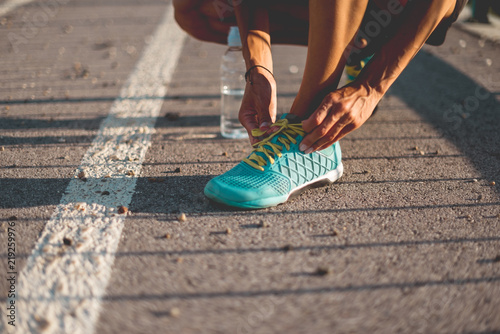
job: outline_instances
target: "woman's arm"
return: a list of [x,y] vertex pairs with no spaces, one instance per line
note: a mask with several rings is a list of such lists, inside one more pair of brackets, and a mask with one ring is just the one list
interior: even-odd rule
[[[246,85],[243,99],[239,114],[239,120],[246,129],[252,145],[260,140],[252,136],[252,130],[259,128],[264,131],[269,130],[270,125],[275,122],[276,116],[277,104],[276,83],[272,74],[273,70],[273,64],[271,50],[271,41],[269,27],[269,18],[268,9],[258,1],[240,0],[233,0],[235,12],[242,42],[243,50],[243,56],[245,60],[247,70],[251,69],[249,73],[249,79]],[[251,68],[256,65],[264,66],[268,71],[260,67]]]
[[394,36],[377,51],[370,62],[360,75],[352,84],[328,94],[323,100],[321,104],[303,124],[305,131],[309,133],[303,140],[300,148],[307,153],[324,148],[339,140],[350,132],[360,127],[369,117],[379,101],[417,53],[434,30],[445,17],[449,17],[455,8],[456,0],[422,0],[409,2],[404,22]]
[[271,49],[271,42],[269,26],[269,16],[267,8],[260,6],[258,1],[233,0],[235,15],[237,20],[243,47],[243,54],[246,63],[247,69],[255,65],[259,65],[264,66],[272,72],[273,68]]

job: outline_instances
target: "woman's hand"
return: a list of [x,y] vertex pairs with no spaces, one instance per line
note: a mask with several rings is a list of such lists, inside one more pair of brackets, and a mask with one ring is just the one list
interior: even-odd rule
[[272,75],[264,69],[257,67],[252,69],[249,75],[239,113],[239,120],[248,132],[250,141],[252,145],[263,139],[260,137],[252,137],[252,129],[259,129],[267,132],[276,119],[277,107],[277,103],[276,82]]
[[382,96],[383,95],[366,86],[356,86],[352,85],[337,90],[328,94],[323,100],[321,104],[311,116],[302,122],[303,128],[307,134],[300,144],[300,150],[307,154],[319,150],[326,148],[336,142],[349,133],[358,128],[369,118]]

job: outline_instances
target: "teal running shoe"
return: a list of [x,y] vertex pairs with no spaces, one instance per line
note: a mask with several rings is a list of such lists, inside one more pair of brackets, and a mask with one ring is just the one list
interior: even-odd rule
[[211,200],[229,206],[248,209],[257,209],[275,206],[285,202],[292,196],[298,195],[307,188],[333,183],[341,177],[343,172],[343,166],[341,162],[341,150],[338,142],[326,149],[309,154],[305,154],[299,150],[299,145],[305,134],[300,121],[295,115],[287,114],[271,126],[279,129],[267,138],[254,145],[254,151],[240,163],[227,172],[210,180],[205,188],[204,193]]
[[356,64],[347,65],[345,66],[345,70],[347,77],[347,84],[351,83],[356,80],[360,73],[373,56],[372,54],[371,56],[367,57]]

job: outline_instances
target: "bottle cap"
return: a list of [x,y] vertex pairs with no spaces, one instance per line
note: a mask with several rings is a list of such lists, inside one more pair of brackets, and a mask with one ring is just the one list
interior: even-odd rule
[[237,26],[231,26],[230,29],[228,36],[228,46],[231,47],[242,47],[239,31],[239,30]]

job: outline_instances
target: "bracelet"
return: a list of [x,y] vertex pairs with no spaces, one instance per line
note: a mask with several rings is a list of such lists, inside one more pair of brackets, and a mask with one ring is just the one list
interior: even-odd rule
[[[245,81],[248,82],[248,78],[251,70],[253,70],[255,68],[259,67],[264,69],[272,75],[275,80],[275,78],[273,74],[270,70],[265,67],[261,65],[255,65],[251,67],[250,67],[246,73],[245,74]],[[253,83],[250,79],[250,84],[254,84]]]

